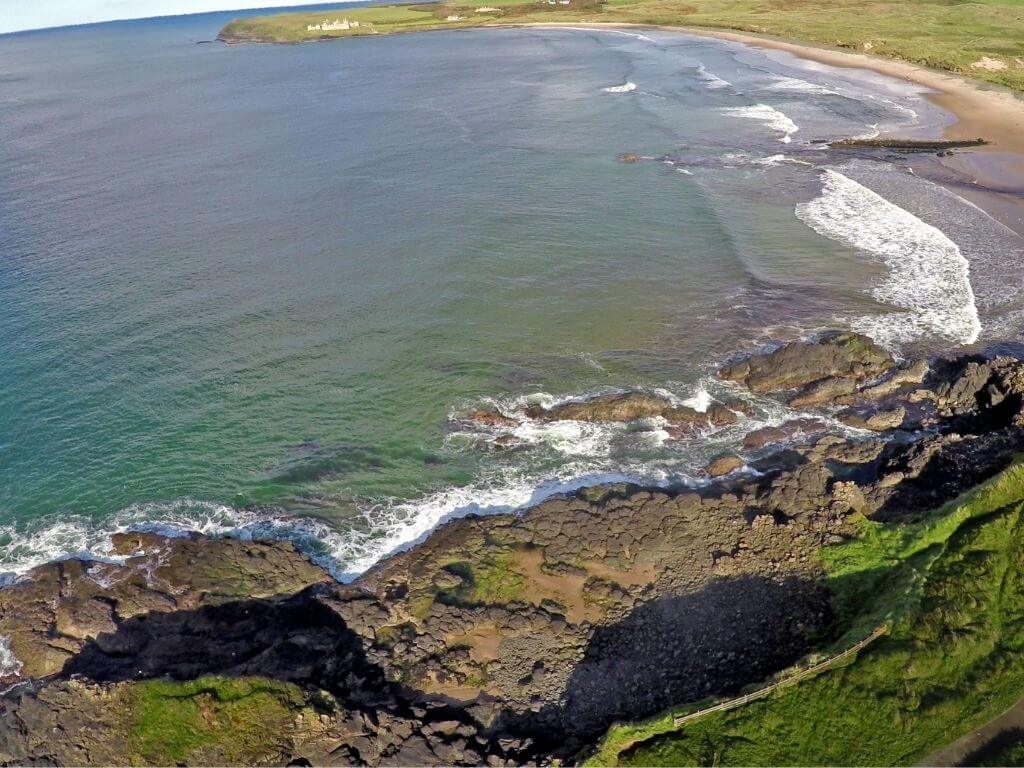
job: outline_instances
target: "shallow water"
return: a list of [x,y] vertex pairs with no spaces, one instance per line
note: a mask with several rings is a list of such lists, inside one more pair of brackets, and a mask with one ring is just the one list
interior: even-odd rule
[[[443,32],[288,47],[195,45],[215,35],[226,14],[0,36],[0,526],[0,571],[17,571],[63,553],[101,550],[109,530],[148,523],[299,537],[341,574],[353,573],[452,514],[516,508],[561,489],[612,477],[683,483],[712,454],[755,422],[695,441],[670,441],[658,424],[610,428],[579,424],[537,425],[522,417],[522,405],[621,387],[659,388],[679,399],[725,396],[705,375],[733,351],[838,324],[869,329],[896,347],[943,348],[1003,334],[1019,311],[1020,242],[971,205],[896,165],[823,153],[811,141],[945,119],[908,85],[714,41],[668,33],[558,29]],[[492,402],[517,418],[514,449],[497,447],[494,433],[460,423],[458,414]],[[759,423],[789,416],[768,402],[757,404]],[[626,151],[644,158],[630,165],[616,161]]]

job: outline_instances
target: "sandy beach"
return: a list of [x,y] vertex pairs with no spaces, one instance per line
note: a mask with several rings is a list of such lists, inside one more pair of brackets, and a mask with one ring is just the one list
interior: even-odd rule
[[951,73],[934,70],[903,61],[857,52],[813,46],[761,35],[697,27],[617,23],[534,24],[512,26],[656,29],[668,30],[786,52],[803,59],[831,66],[867,70],[920,85],[932,91],[925,96],[937,106],[954,116],[956,120],[944,129],[944,137],[953,140],[984,138],[989,144],[976,149],[960,150],[939,160],[940,165],[959,178],[960,183],[950,184],[950,178],[934,178],[939,182],[956,188],[957,192],[983,208],[999,221],[1024,236],[1024,99],[1011,91]]
[[[957,122],[946,129],[946,138],[953,139],[985,138],[990,144],[984,151],[1003,151],[1024,155],[1024,100],[1010,91],[953,74],[929,69],[903,61],[848,51],[811,46],[759,35],[696,27],[647,25],[622,23],[598,23],[550,24],[536,23],[527,26],[567,26],[600,28],[607,27],[669,30],[788,52],[801,58],[837,67],[865,69],[918,84],[936,92],[928,96],[935,104],[956,116]],[[1024,156],[1019,169],[1024,173]]]

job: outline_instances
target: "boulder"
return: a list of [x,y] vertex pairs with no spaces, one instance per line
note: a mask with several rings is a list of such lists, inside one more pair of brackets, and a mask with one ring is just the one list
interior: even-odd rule
[[518,422],[511,418],[506,416],[496,409],[479,409],[469,412],[466,416],[467,419],[484,426],[493,427],[502,427],[509,428],[517,426]]
[[850,332],[835,332],[821,336],[817,340],[791,342],[769,353],[757,354],[719,370],[719,375],[722,379],[743,384],[753,391],[761,393],[788,391],[827,379],[848,378],[857,381],[879,376],[893,367],[894,362],[889,352],[864,335]]
[[917,360],[902,366],[894,371],[881,381],[873,385],[865,387],[856,393],[859,398],[868,399],[878,399],[891,396],[905,387],[922,383],[929,372],[929,366],[926,360]]
[[598,396],[585,400],[562,403],[549,409],[539,405],[530,406],[525,414],[532,419],[543,421],[626,422],[649,418],[663,418],[671,425],[688,427],[719,426],[735,423],[738,419],[737,414],[722,405],[712,404],[705,413],[686,406],[676,405],[666,398],[639,392],[625,392]]
[[881,432],[900,428],[907,415],[906,409],[901,406],[887,410],[879,410],[866,414],[849,411],[845,411],[837,416],[841,421],[851,427],[877,432]]
[[765,427],[748,433],[743,439],[742,443],[745,448],[752,450],[758,450],[768,445],[786,442],[793,439],[799,435],[809,435],[821,433],[826,430],[826,425],[818,419],[802,418],[788,421],[777,427]]
[[803,388],[800,392],[789,400],[789,405],[794,408],[803,408],[827,405],[835,402],[841,398],[851,395],[857,390],[858,382],[853,378],[832,376],[812,383]]
[[745,466],[745,460],[734,454],[726,454],[713,459],[705,469],[705,474],[712,478],[718,478],[729,474]]

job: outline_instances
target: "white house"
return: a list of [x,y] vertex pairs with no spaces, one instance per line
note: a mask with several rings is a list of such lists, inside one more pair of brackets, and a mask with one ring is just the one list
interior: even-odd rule
[[348,30],[360,27],[360,21],[350,21],[346,18],[342,20],[335,19],[332,23],[325,19],[322,23],[311,25],[307,25],[307,31],[329,31]]

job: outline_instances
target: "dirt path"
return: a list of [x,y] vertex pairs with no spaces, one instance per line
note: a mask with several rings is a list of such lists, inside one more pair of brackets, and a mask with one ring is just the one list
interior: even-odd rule
[[966,734],[948,746],[931,753],[921,760],[917,765],[926,766],[954,766],[969,765],[987,752],[1020,740],[1024,737],[1024,697],[1001,714],[980,727]]

